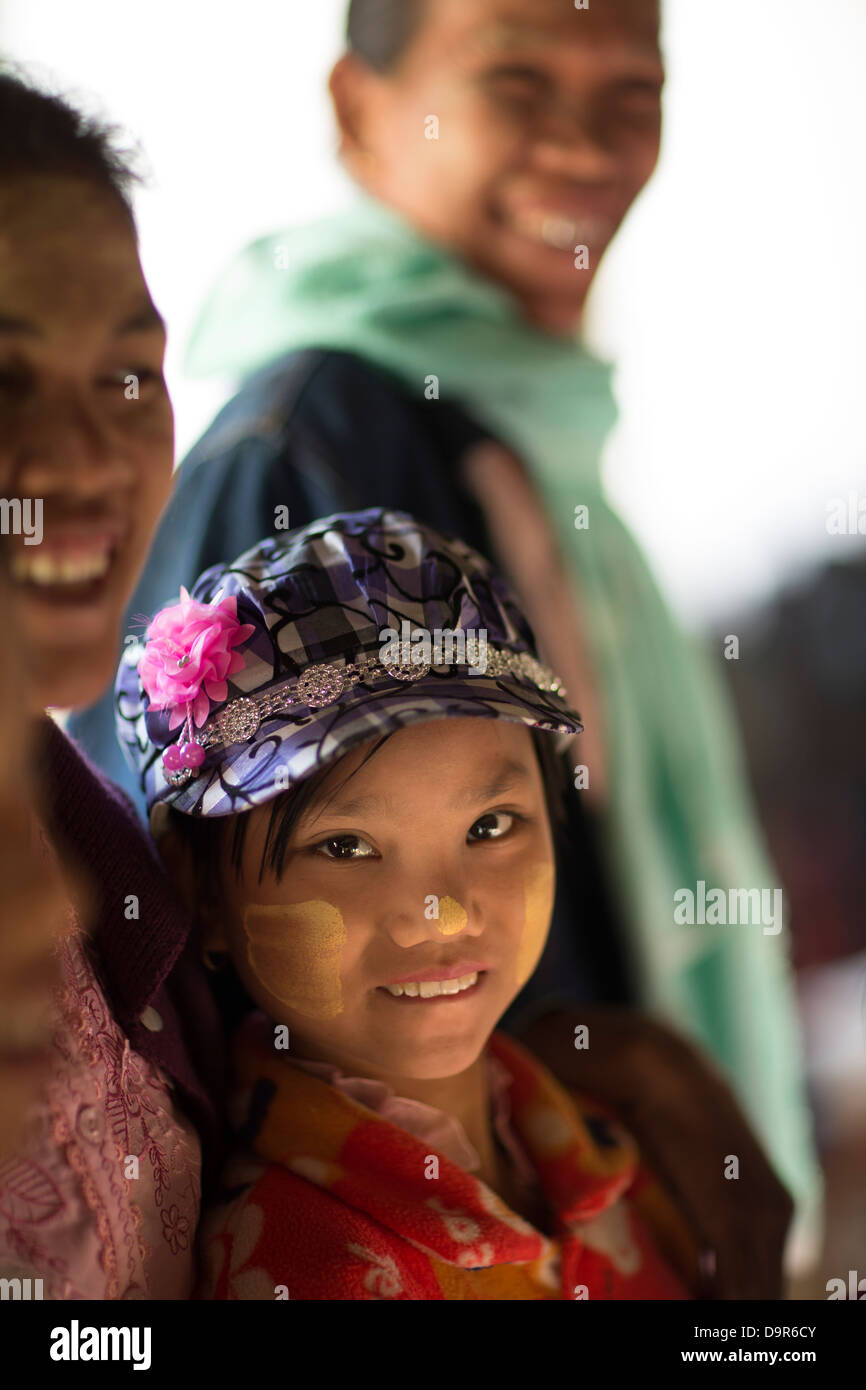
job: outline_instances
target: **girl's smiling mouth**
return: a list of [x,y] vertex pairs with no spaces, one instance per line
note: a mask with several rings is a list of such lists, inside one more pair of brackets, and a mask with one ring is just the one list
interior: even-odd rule
[[469,972],[461,977],[449,979],[409,981],[378,987],[377,991],[402,1003],[443,1002],[474,995],[482,988],[487,975],[487,970]]

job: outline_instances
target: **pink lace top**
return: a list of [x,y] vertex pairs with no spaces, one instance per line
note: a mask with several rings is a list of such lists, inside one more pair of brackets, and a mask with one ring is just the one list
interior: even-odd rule
[[[64,936],[59,940],[63,985],[57,1004],[50,1079],[28,1117],[28,1131],[20,1153],[0,1164],[0,1277],[42,1278],[45,1299],[187,1299],[194,1283],[193,1252],[200,1205],[201,1150],[197,1130],[174,1103],[170,1082],[162,1069],[135,1052],[111,1012],[96,971],[92,951],[70,905]],[[53,853],[43,836],[44,852]]]

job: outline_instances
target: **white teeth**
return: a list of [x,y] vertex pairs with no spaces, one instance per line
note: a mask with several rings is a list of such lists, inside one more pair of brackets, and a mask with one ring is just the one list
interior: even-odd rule
[[78,584],[98,578],[106,573],[110,564],[110,552],[104,548],[88,553],[68,554],[39,551],[32,553],[18,551],[12,558],[11,569],[13,578],[20,582],[30,582],[37,585]]
[[556,249],[567,250],[579,245],[591,245],[608,239],[610,228],[603,219],[593,218],[575,219],[566,215],[552,213],[541,210],[526,210],[518,213],[514,220],[515,227],[524,235]]
[[567,218],[556,216],[546,216],[541,227],[541,238],[548,244],[557,248],[566,249],[570,247],[576,239],[577,227],[575,222]]
[[414,997],[430,998],[443,994],[456,994],[470,988],[478,979],[478,972],[473,972],[457,979],[438,981],[408,982],[397,985],[390,985],[384,986],[395,998],[404,994]]

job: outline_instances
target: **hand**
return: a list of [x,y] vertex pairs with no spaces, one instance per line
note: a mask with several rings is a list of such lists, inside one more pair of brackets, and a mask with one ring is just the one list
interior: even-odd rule
[[[713,1255],[714,1273],[707,1272],[700,1298],[777,1300],[783,1297],[782,1252],[795,1205],[765,1157],[731,1089],[711,1059],[664,1024],[637,1011],[596,1005],[546,1014],[524,1029],[519,1040],[565,1085],[609,1104],[637,1141],[646,1165],[668,1190],[700,1242]],[[739,1157],[739,1178],[735,1181],[724,1178],[725,1155]],[[589,1047],[574,1048],[575,1027],[588,1025]]]

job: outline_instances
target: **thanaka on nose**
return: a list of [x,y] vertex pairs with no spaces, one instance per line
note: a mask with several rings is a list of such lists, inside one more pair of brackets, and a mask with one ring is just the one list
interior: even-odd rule
[[445,936],[455,935],[464,929],[468,920],[468,914],[461,904],[451,897],[445,896],[439,900],[437,924],[439,932]]

